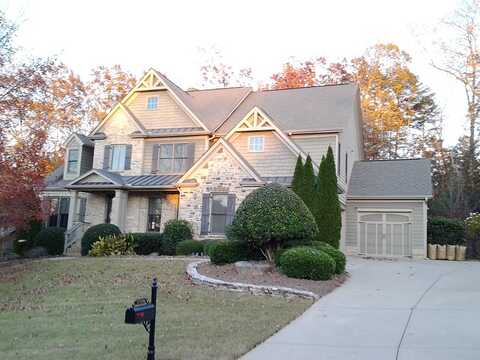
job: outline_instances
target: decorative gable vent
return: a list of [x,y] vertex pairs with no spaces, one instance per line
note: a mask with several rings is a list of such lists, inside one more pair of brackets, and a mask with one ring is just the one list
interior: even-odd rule
[[274,128],[268,119],[264,119],[266,118],[255,109],[244,121],[239,124],[237,131],[250,131],[269,130],[273,130]]

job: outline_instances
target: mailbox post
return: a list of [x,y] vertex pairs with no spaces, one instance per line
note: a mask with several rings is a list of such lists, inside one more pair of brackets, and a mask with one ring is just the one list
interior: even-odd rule
[[155,360],[155,330],[156,308],[157,291],[158,287],[156,278],[154,277],[151,288],[151,300],[149,304],[147,299],[137,299],[134,304],[125,311],[125,323],[130,324],[143,324],[144,328],[149,334],[149,342],[147,354],[147,360]]

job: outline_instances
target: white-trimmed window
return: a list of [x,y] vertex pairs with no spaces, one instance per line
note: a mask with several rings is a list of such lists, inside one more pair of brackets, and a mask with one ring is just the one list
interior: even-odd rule
[[147,98],[147,109],[149,110],[153,110],[157,109],[158,101],[158,96],[152,96]]
[[77,149],[69,149],[68,152],[67,172],[69,174],[73,174],[77,173],[79,160],[79,150]]
[[249,152],[263,152],[264,150],[264,144],[265,140],[264,136],[250,136],[248,139],[249,148]]
[[120,171],[125,170],[126,157],[127,147],[126,145],[112,145],[111,147],[110,160],[110,170],[115,171]]

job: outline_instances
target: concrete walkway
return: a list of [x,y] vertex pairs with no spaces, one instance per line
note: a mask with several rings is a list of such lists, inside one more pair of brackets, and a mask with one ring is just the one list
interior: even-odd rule
[[352,276],[346,284],[318,301],[299,318],[244,356],[244,360],[264,359],[367,360],[448,360],[480,359],[480,262],[459,262],[404,260],[391,261],[350,258],[348,269]]

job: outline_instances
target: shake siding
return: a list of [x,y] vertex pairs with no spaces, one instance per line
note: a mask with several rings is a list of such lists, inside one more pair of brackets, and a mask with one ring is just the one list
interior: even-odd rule
[[99,169],[103,169],[104,155],[104,145],[123,144],[132,144],[131,165],[130,170],[122,171],[118,174],[127,176],[140,175],[142,174],[143,153],[144,139],[134,139],[130,137],[131,132],[137,131],[137,128],[122,110],[118,110],[102,127],[99,131],[103,132],[106,136],[106,140],[96,140],[94,153],[93,168]]
[[91,169],[92,169],[94,148],[92,147],[87,146],[83,146],[82,149],[81,159],[80,168],[80,175],[85,173]]
[[358,251],[357,226],[357,210],[362,208],[373,209],[411,209],[412,229],[412,248],[413,256],[425,256],[425,245],[426,241],[424,228],[426,220],[424,217],[424,201],[394,201],[396,200],[380,201],[371,200],[365,201],[359,201],[349,200],[347,205],[346,214],[346,235],[345,244],[347,248],[353,249],[354,253]]
[[[190,118],[168,93],[167,91],[155,91],[153,92],[139,92],[132,96],[126,105],[140,123],[147,129],[171,128],[194,127],[200,126]],[[147,99],[153,96],[158,96],[157,110],[147,110]]]
[[323,155],[327,155],[326,154],[328,150],[328,146],[331,146],[336,159],[337,148],[336,143],[336,136],[334,135],[329,136],[302,135],[292,136],[291,138],[303,151],[311,156],[313,161],[319,166]]
[[206,149],[208,137],[206,136],[196,136],[192,137],[177,137],[171,138],[153,139],[149,139],[145,140],[144,146],[143,165],[143,174],[151,174],[152,170],[153,148],[155,144],[163,144],[186,143],[194,143],[195,145],[194,162],[198,160],[203,154],[207,149]]
[[[296,161],[296,157],[292,151],[288,149],[284,143],[280,140],[270,131],[262,132],[257,132],[239,133],[233,136],[230,142],[241,155],[258,172],[260,176],[293,176]],[[248,138],[251,136],[264,136],[264,152],[249,152],[248,145]]]

